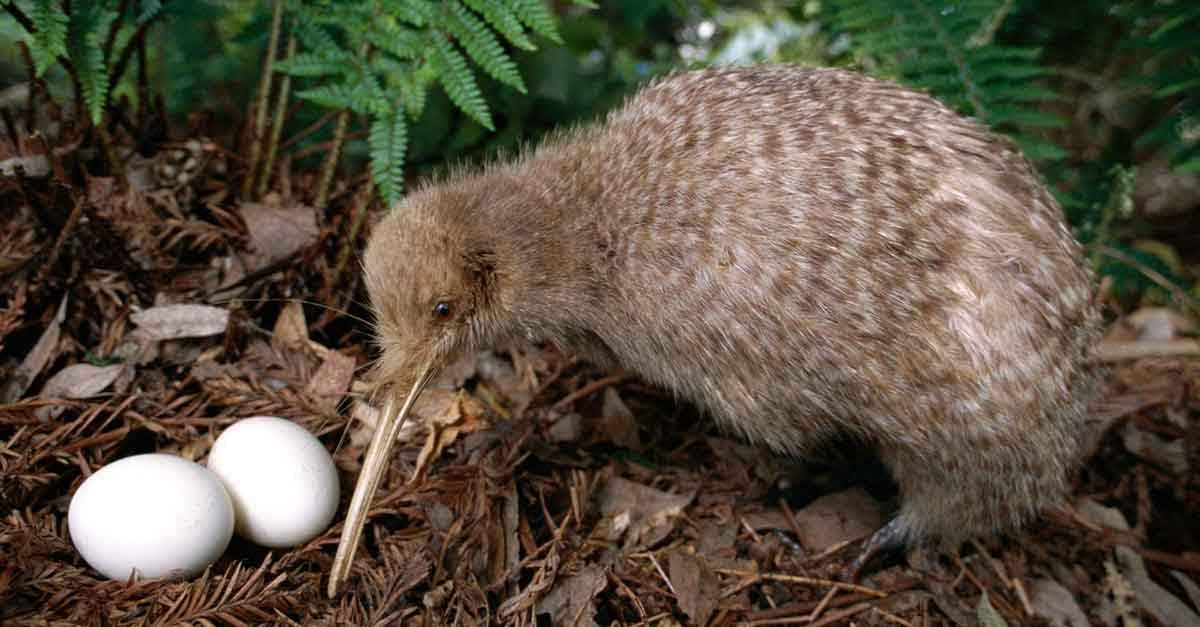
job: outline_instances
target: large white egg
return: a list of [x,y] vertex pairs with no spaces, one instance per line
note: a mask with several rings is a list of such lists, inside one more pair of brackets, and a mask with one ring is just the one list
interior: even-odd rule
[[298,546],[320,535],[331,523],[339,502],[339,481],[336,468],[328,452],[316,437],[296,423],[277,417],[257,416],[235,422],[218,437],[208,457],[208,468],[221,478],[233,502],[237,535],[265,547],[282,548]]
[[178,579],[198,574],[219,558],[229,544],[234,528],[234,513],[230,499],[216,475],[200,465],[177,456],[165,454],[145,454],[128,457],[106,465],[87,478],[72,497],[68,514],[69,531],[74,545],[89,565],[110,579],[126,580],[135,569],[139,579]]

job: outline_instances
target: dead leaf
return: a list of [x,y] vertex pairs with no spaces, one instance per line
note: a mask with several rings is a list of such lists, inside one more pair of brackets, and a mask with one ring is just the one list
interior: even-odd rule
[[36,378],[57,353],[61,332],[61,325],[64,319],[69,295],[64,294],[54,317],[4,387],[1,402],[6,403],[14,402],[22,397]]
[[[1120,580],[1125,581],[1134,593],[1134,597],[1139,605],[1167,627],[1200,627],[1200,616],[1194,612],[1182,601],[1150,578],[1143,559],[1130,547],[1118,545],[1113,548]],[[1122,531],[1129,531],[1129,525],[1119,510],[1103,506],[1091,499],[1084,498],[1079,500],[1076,506],[1078,512],[1092,522]]]
[[879,504],[862,488],[858,487],[821,497],[795,513],[795,522],[801,534],[800,541],[811,551],[818,552],[841,542],[850,541],[868,536],[882,526],[885,521]]
[[246,203],[241,206],[241,215],[246,224],[250,242],[250,252],[246,261],[246,272],[252,272],[288,257],[314,243],[319,233],[315,212],[311,208],[299,205],[286,207],[277,207],[254,203]]
[[66,367],[48,380],[42,389],[41,396],[48,398],[82,399],[92,397],[100,393],[112,383],[126,366],[122,364],[115,364],[101,367],[82,363]]
[[429,433],[416,462],[412,476],[414,480],[422,474],[432,460],[437,458],[445,448],[457,440],[460,434],[469,433],[479,429],[484,422],[480,419],[484,412],[483,406],[464,390],[460,390],[452,402],[446,405],[442,411],[427,421]]
[[33,155],[13,157],[0,161],[0,176],[15,177],[19,171],[22,176],[32,178],[41,178],[50,174],[50,162],[45,154]]
[[619,446],[635,451],[639,451],[643,449],[637,424],[632,412],[623,402],[615,388],[609,387],[605,389],[602,408],[602,419],[603,431],[610,441]]
[[271,341],[273,347],[280,351],[287,349],[295,350],[306,346],[309,341],[306,318],[302,303],[294,300],[288,302],[281,311],[274,326]]
[[1197,322],[1188,316],[1170,309],[1162,307],[1144,307],[1127,316],[1126,322],[1136,331],[1138,341],[1168,341],[1174,339],[1177,335],[1194,333],[1197,329]]
[[611,521],[612,541],[624,536],[624,548],[628,549],[643,545],[652,545],[669,533],[673,526],[673,519],[681,514],[684,508],[694,500],[695,492],[679,495],[662,491],[614,476],[606,484],[599,496],[601,513]]
[[1036,614],[1047,619],[1055,627],[1090,627],[1090,622],[1074,597],[1068,589],[1053,579],[1042,578],[1033,581],[1030,592],[1031,604]]
[[719,580],[704,559],[683,550],[677,550],[670,553],[669,564],[670,581],[680,608],[698,625],[702,627],[707,624],[716,608],[721,589]]
[[551,618],[550,624],[559,625],[596,626],[596,610],[593,600],[607,587],[607,579],[602,569],[595,565],[589,566],[570,576],[558,578],[550,591],[536,602],[535,615],[549,614]]
[[306,393],[313,398],[319,407],[326,411],[334,412],[349,388],[354,376],[356,365],[356,359],[334,350],[328,350],[323,362],[306,386]]
[[583,418],[580,414],[572,412],[561,416],[550,425],[547,431],[550,440],[556,442],[571,442],[578,441],[582,435],[583,431]]
[[228,325],[230,315],[227,309],[207,305],[189,304],[177,304],[152,307],[142,311],[131,314],[130,319],[144,333],[150,338],[156,340],[165,340],[208,337],[224,333]]
[[1185,476],[1189,468],[1186,448],[1183,439],[1167,440],[1156,435],[1139,429],[1134,423],[1129,423],[1125,426],[1122,436],[1124,447],[1131,453],[1145,460],[1170,470],[1180,476]]

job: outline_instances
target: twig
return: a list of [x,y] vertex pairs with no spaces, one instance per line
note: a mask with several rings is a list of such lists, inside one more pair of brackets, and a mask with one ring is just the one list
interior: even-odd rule
[[74,230],[80,219],[83,207],[87,198],[82,194],[76,201],[53,246],[35,280],[35,285],[40,285],[45,278],[56,264],[65,243]]
[[762,580],[767,580],[823,586],[831,586],[836,588],[864,593],[879,598],[885,598],[889,593],[872,588],[856,584],[838,581],[777,573],[756,573],[731,569],[715,569],[716,573],[745,577],[752,577]]
[[283,0],[274,0],[271,29],[256,102],[253,108],[253,119],[248,164],[241,191],[242,200],[250,199],[261,154],[268,111],[268,104],[274,61],[277,53],[279,34],[281,29]]
[[1102,362],[1116,362],[1157,357],[1177,357],[1200,356],[1200,342],[1192,339],[1181,338],[1172,340],[1103,342],[1098,346],[1095,356],[1096,360]]
[[558,401],[551,408],[552,411],[556,411],[561,410],[572,403],[586,397],[607,387],[618,384],[629,378],[630,375],[624,374],[617,374],[604,377],[596,380],[569,394]]
[[343,241],[334,270],[332,285],[337,285],[344,272],[353,251],[357,249],[355,245],[359,234],[368,214],[368,209],[374,198],[375,185],[366,185],[359,194],[359,198],[347,237]]

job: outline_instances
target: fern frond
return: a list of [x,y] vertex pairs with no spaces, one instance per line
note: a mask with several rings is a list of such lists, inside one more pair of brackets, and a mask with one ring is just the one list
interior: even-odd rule
[[407,146],[407,121],[402,111],[394,109],[386,113],[377,116],[372,120],[368,140],[371,159],[370,166],[372,177],[378,188],[381,197],[388,207],[393,206],[400,200],[403,187],[403,172]]
[[162,0],[141,0],[140,7],[136,20],[136,24],[140,25],[149,22],[159,16],[163,10]]
[[28,41],[29,52],[34,62],[36,76],[41,77],[49,66],[57,62],[58,57],[67,55],[67,38],[69,17],[59,7],[59,3],[54,0],[36,0],[31,8],[30,15],[36,30]]
[[898,2],[835,0],[829,20],[834,27],[852,35],[852,47],[861,55],[874,60],[875,73],[926,91],[963,114],[969,115],[1011,136],[1035,160],[1061,158],[1067,152],[1038,136],[1043,130],[1063,127],[1067,121],[1042,109],[1039,104],[1062,99],[1050,85],[1035,82],[1051,74],[1040,62],[1042,51],[1036,47],[996,44],[993,36],[1013,7],[1013,0],[902,0]]
[[556,43],[563,43],[558,31],[557,24],[554,16],[542,0],[506,0],[509,7],[519,20],[532,30]]
[[351,108],[354,100],[353,88],[345,83],[327,84],[310,89],[298,91],[295,96],[310,101],[327,108],[336,109]]
[[536,45],[529,39],[521,22],[509,8],[497,0],[463,0],[471,9],[478,13],[509,42],[515,47],[529,51],[536,50]]
[[423,27],[437,20],[437,6],[428,0],[380,0],[381,7],[386,14],[392,15],[404,20],[417,27]]
[[350,55],[343,51],[339,50],[332,54],[300,53],[289,59],[282,59],[275,62],[275,70],[295,76],[317,76],[334,75],[343,72],[345,63],[350,61]]
[[449,12],[447,27],[470,57],[490,75],[499,81],[512,87],[523,93],[527,91],[518,69],[489,27],[456,0],[448,2]]
[[427,44],[417,31],[399,24],[395,20],[384,18],[374,20],[366,34],[368,40],[377,50],[382,50],[401,59],[416,59],[421,57]]
[[434,33],[432,37],[433,48],[429,60],[435,64],[439,80],[451,101],[473,119],[489,130],[495,129],[485,101],[465,58],[458,52],[447,38],[440,33]]
[[76,69],[88,115],[93,124],[99,125],[102,120],[110,86],[108,73],[104,58],[103,44],[110,26],[117,17],[117,13],[113,10],[94,5],[91,11],[83,12],[74,15],[69,26],[68,51]]

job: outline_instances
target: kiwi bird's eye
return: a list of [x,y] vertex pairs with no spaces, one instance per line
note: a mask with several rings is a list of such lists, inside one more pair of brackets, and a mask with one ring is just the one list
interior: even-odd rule
[[433,309],[433,317],[439,321],[446,321],[450,319],[452,312],[451,306],[445,302],[438,302]]

